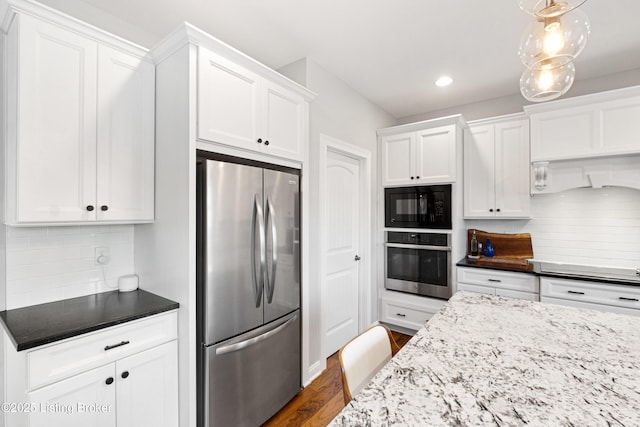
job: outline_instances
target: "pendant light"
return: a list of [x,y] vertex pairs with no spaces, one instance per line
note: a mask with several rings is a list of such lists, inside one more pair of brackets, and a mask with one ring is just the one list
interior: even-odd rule
[[521,9],[535,16],[535,21],[528,26],[520,42],[518,54],[523,64],[527,67],[520,79],[520,89],[523,96],[531,102],[540,102],[555,99],[566,93],[572,85],[575,79],[575,67],[572,61],[584,50],[590,31],[590,23],[588,17],[582,12],[575,9],[587,0],[520,0]]
[[539,102],[548,101],[559,97],[566,93],[574,82],[575,76],[575,67],[571,61],[559,67],[553,67],[548,64],[537,70],[526,68],[520,79],[520,87],[522,95],[529,101],[534,102]]
[[568,13],[581,5],[587,0],[566,0],[562,1],[554,0],[520,0],[519,3],[521,9],[526,12],[534,16],[541,18],[556,17]]
[[586,14],[579,10],[575,10],[565,15],[551,18],[540,18],[528,26],[521,40],[518,53],[524,65],[532,69],[541,69],[543,64],[547,66],[558,67],[572,61],[581,53],[585,46],[590,32],[590,22]]

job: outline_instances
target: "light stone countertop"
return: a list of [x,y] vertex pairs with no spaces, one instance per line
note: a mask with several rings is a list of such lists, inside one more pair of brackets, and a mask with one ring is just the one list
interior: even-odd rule
[[595,311],[459,291],[449,301],[334,419],[330,426],[590,426],[640,426],[640,317]]

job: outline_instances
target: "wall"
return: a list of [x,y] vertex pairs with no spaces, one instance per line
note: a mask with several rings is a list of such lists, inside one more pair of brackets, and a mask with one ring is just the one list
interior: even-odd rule
[[[112,290],[117,287],[117,278],[122,275],[134,273],[133,250],[133,225],[96,226],[26,227],[6,227],[6,306],[10,309]],[[95,250],[98,247],[107,247],[109,251],[109,263],[104,269],[94,263]]]
[[[524,99],[520,93],[512,95],[480,102],[472,103],[446,109],[427,112],[398,119],[399,124],[409,123],[457,114],[462,114],[467,121],[515,113],[523,111],[523,106],[531,104]],[[592,79],[576,81],[571,89],[561,99],[632,86],[640,85],[640,69],[637,69]]]
[[529,232],[532,236],[534,255],[536,259],[547,261],[629,268],[640,268],[640,191],[631,189],[610,187],[599,189],[586,188],[572,190],[554,194],[535,195],[532,200],[532,219],[528,221],[516,221],[466,220],[466,227],[496,232],[509,233]]
[[[310,209],[311,215],[309,227],[311,231],[311,259],[320,259],[317,243],[320,235],[318,214],[321,201],[319,193],[319,170],[318,166],[320,135],[322,134],[362,148],[371,152],[371,165],[372,175],[371,212],[375,212],[377,181],[377,146],[376,129],[395,125],[395,119],[373,104],[311,59],[304,58],[279,70],[278,71],[315,92],[318,97],[310,104],[310,165],[308,173],[310,174]],[[310,302],[309,333],[309,366],[316,366],[315,373],[319,374],[325,365],[321,347],[321,322],[322,308],[319,304],[321,294],[318,262],[309,266],[311,281],[309,285],[310,295],[307,296]],[[372,276],[370,291],[372,306],[368,308],[373,314],[373,320],[377,319],[377,310],[376,277]],[[376,219],[374,214],[372,218],[372,235],[376,234]],[[372,239],[372,255],[374,253],[375,239]]]
[[[4,84],[0,84],[0,100],[4,100],[0,104],[0,148],[0,164],[2,167],[0,170],[0,219],[4,217],[5,205],[5,197],[4,193],[5,189],[5,157],[5,139],[6,137],[4,124],[5,116],[5,107]],[[5,254],[6,242],[6,228],[2,220],[0,222],[0,311],[6,310],[6,259]],[[5,342],[6,334],[0,334],[0,402],[5,402],[5,371],[4,367],[5,361]],[[0,75],[4,80],[4,56],[5,36],[0,34]],[[5,427],[4,414],[0,414],[0,427]]]

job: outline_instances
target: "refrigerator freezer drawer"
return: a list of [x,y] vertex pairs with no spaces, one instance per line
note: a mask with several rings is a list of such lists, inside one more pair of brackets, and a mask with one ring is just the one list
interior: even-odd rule
[[256,426],[265,422],[298,393],[301,387],[300,364],[300,314],[298,310],[246,334],[218,344],[204,347],[205,375],[205,426]]

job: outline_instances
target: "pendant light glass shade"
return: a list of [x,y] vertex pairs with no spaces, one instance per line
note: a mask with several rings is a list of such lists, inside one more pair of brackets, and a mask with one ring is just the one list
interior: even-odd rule
[[530,24],[525,31],[520,43],[518,53],[524,65],[534,70],[540,70],[544,67],[560,67],[572,61],[581,53],[585,46],[590,32],[590,22],[586,14],[578,9],[568,14],[558,17],[541,19]]
[[528,101],[535,102],[541,102],[551,100],[559,97],[567,92],[574,82],[575,76],[575,68],[572,61],[562,66],[553,68],[548,63],[542,68],[538,70],[526,69],[520,79],[520,89],[522,94]]
[[567,13],[583,4],[587,0],[520,0],[519,3],[521,9],[526,12],[537,17],[542,18],[556,17]]

